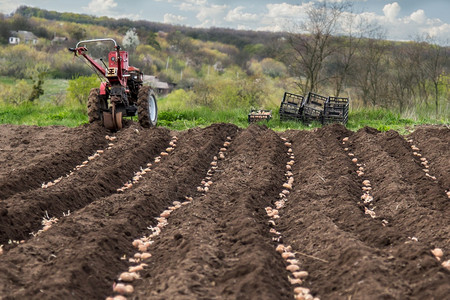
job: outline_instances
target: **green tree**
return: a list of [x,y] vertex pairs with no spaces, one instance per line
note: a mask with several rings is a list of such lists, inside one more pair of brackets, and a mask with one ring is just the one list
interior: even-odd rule
[[12,19],[12,23],[11,26],[13,30],[24,30],[29,31],[33,29],[33,27],[28,18],[21,15],[15,14]]
[[37,99],[39,99],[40,96],[44,94],[43,86],[45,75],[46,77],[46,72],[40,72],[34,80],[31,93],[29,97],[29,101],[32,102]]
[[80,26],[74,24],[70,24],[67,29],[68,33],[69,33],[70,37],[78,41],[83,39],[86,35],[86,30]]
[[82,76],[69,80],[69,85],[67,89],[67,93],[69,100],[75,101],[77,103],[81,105],[86,105],[90,91],[93,88],[99,87],[100,81],[98,77],[94,74],[90,76]]
[[146,41],[147,45],[149,45],[158,50],[161,50],[161,47],[159,43],[156,38],[157,38],[157,34],[154,32],[150,31],[147,36],[147,40]]
[[0,14],[0,43],[3,44],[8,44],[9,38],[11,34],[10,33],[10,25],[5,18],[3,14]]

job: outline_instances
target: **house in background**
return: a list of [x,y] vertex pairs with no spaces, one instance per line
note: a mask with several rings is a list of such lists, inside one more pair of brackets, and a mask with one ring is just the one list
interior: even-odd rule
[[38,38],[32,32],[26,31],[11,31],[11,36],[9,39],[9,44],[15,45],[18,44],[22,43],[36,45],[38,41]]
[[56,44],[60,44],[65,42],[69,40],[68,39],[67,37],[62,37],[54,36],[54,37],[51,42],[52,45]]
[[144,75],[143,81],[151,86],[157,94],[161,96],[165,96],[172,92],[175,87],[175,83],[169,83],[161,81],[160,81],[158,77],[151,75]]

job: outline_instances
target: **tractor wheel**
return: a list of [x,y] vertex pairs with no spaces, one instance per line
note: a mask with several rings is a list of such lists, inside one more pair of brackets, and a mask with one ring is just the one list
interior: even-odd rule
[[90,92],[88,100],[88,111],[89,123],[91,123],[102,120],[102,110],[107,108],[106,106],[106,102],[100,94],[100,92],[99,88],[92,88]]
[[140,125],[146,128],[156,126],[157,120],[157,112],[158,114],[157,106],[156,97],[151,87],[147,86],[142,86],[139,91],[137,103],[138,107],[138,117]]

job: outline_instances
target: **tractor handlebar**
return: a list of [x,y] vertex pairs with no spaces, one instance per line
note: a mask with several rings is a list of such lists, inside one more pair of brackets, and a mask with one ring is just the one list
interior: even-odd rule
[[82,53],[82,51],[87,51],[87,49],[85,45],[84,46],[80,46],[80,44],[84,44],[100,42],[110,42],[114,43],[114,46],[115,50],[119,51],[121,47],[117,43],[114,39],[110,38],[103,38],[99,39],[93,39],[80,41],[76,44],[75,48],[69,48],[67,49],[77,55]]
[[95,39],[79,41],[76,45],[76,48],[78,48],[80,44],[92,43],[97,42],[105,42],[110,41],[108,42],[113,42],[116,49],[120,49],[120,47],[114,39],[110,38],[103,38],[99,39]]

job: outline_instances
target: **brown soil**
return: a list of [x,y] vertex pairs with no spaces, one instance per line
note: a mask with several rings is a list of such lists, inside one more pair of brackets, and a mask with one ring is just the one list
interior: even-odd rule
[[[169,223],[150,247],[152,257],[146,261],[148,265],[133,284],[135,291],[128,299],[294,299],[293,287],[289,282],[285,262],[276,251],[265,207],[274,205],[286,179],[287,148],[280,137],[285,137],[291,142],[295,160],[293,167],[294,186],[274,228],[281,233],[281,243],[292,246],[301,267],[310,273],[301,286],[309,288],[313,296],[322,299],[446,299],[450,293],[450,271],[443,268],[429,250],[438,247],[444,250],[443,260],[450,260],[450,200],[445,193],[450,187],[450,129],[443,127],[421,127],[408,136],[429,161],[430,173],[436,180],[426,176],[418,157],[414,156],[409,143],[395,131],[379,132],[368,127],[352,133],[339,124],[312,131],[289,131],[279,134],[256,124],[244,130],[229,124],[220,124],[178,132],[171,132],[163,128],[144,129],[133,122],[115,135],[114,146],[108,150],[107,131],[95,124],[73,128],[0,125],[0,157],[2,164],[0,175],[0,244],[4,245],[0,260],[0,299],[104,299],[113,294],[112,285],[131,264],[126,260],[136,252],[132,240],[151,233],[148,227],[157,225],[155,218],[175,201],[183,202],[188,195],[195,200],[173,212],[168,219]],[[198,192],[197,189],[227,137],[232,139],[225,159],[219,160],[208,193]],[[374,200],[370,207],[377,214],[376,219],[367,215],[360,199],[365,178],[371,181]],[[41,184],[67,174],[97,150],[104,150],[103,154],[54,186],[42,190]],[[151,161],[151,170],[133,187],[121,193],[116,191]],[[174,134],[179,138],[175,149],[155,164],[154,159],[169,146],[169,142]],[[49,229],[33,236],[42,227],[41,220],[47,214],[60,220]],[[364,176],[358,177],[349,151],[366,167]],[[350,141],[343,145],[341,139],[348,136]],[[9,240],[24,240],[19,245]]]
[[97,150],[105,146],[107,142],[104,138],[106,130],[98,125],[86,125],[76,128],[69,128],[58,126],[47,127],[4,125],[0,126],[0,161],[2,168],[0,168],[0,199],[4,199],[16,193],[36,188],[43,183],[67,174],[74,166],[80,163]]

